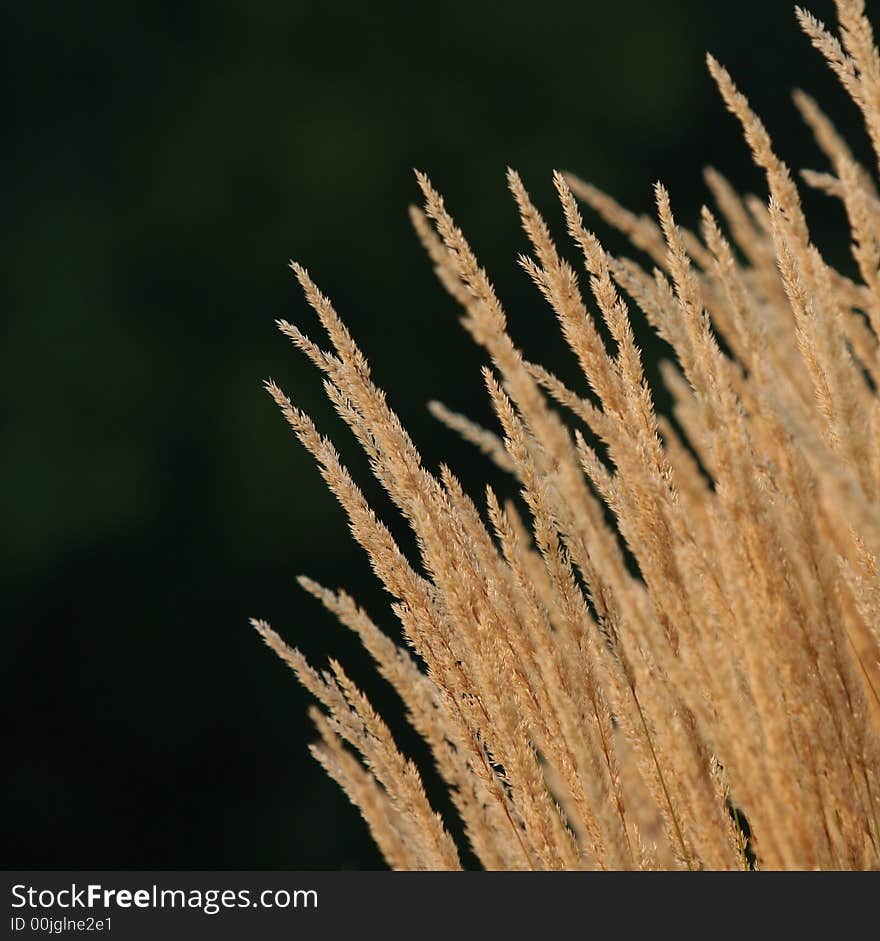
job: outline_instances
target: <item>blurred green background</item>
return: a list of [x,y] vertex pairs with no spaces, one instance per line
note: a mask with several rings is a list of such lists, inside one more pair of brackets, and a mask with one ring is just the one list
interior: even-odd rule
[[[505,165],[516,166],[559,231],[549,174],[556,167],[576,171],[639,211],[650,210],[654,180],[667,183],[681,222],[690,224],[705,197],[700,168],[711,161],[743,187],[765,192],[703,66],[707,48],[728,65],[769,125],[781,152],[796,167],[822,165],[788,98],[795,82],[819,94],[846,129],[857,127],[853,110],[797,28],[790,0],[503,3],[185,2],[46,3],[35,0],[7,9],[5,37],[10,113],[3,151],[4,351],[3,589],[9,729],[7,867],[332,868],[382,865],[356,812],[308,756],[307,697],[247,626],[248,615],[264,617],[317,661],[338,655],[386,712],[397,707],[348,634],[292,581],[302,571],[331,586],[346,585],[393,634],[393,618],[338,508],[260,385],[270,375],[333,436],[386,519],[393,517],[323,396],[319,377],[272,326],[279,315],[318,331],[286,264],[300,259],[338,305],[431,468],[448,459],[474,492],[497,473],[425,412],[430,397],[489,422],[479,371],[483,358],[466,337],[409,228],[406,206],[418,197],[412,167],[430,173],[507,301],[514,334],[530,355],[578,382],[551,316],[514,261],[525,246],[504,181]],[[840,238],[839,207],[811,197],[807,203],[820,238]],[[831,0],[810,1],[813,12],[830,20]],[[587,213],[614,250],[621,244]],[[425,757],[397,722],[403,744]]]

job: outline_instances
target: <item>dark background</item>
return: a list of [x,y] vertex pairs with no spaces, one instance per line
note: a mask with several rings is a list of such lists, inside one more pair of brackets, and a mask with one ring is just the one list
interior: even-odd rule
[[[711,161],[742,187],[764,192],[732,118],[725,112],[703,65],[706,48],[726,63],[767,122],[783,156],[795,166],[823,166],[788,97],[795,82],[817,93],[844,128],[855,127],[854,110],[797,28],[790,0],[459,3],[174,2],[49,3],[32,0],[7,9],[4,32],[10,106],[3,150],[4,383],[2,488],[4,667],[8,706],[6,867],[336,868],[382,865],[356,812],[308,755],[307,696],[246,624],[249,615],[265,617],[317,662],[338,655],[386,712],[398,708],[349,635],[292,581],[302,571],[331,586],[346,585],[391,633],[394,621],[339,509],[260,385],[270,375],[334,437],[384,518],[392,517],[346,433],[325,402],[317,374],[272,326],[279,315],[318,331],[286,265],[291,257],[304,262],[346,319],[431,468],[448,459],[475,494],[494,471],[424,411],[432,397],[489,422],[479,371],[483,358],[466,337],[410,230],[405,207],[418,196],[411,168],[429,171],[507,301],[514,335],[531,356],[578,382],[551,315],[514,262],[525,246],[504,181],[505,165],[516,166],[559,231],[550,178],[553,167],[575,170],[639,211],[651,210],[653,180],[666,182],[681,222],[691,224],[704,198],[700,168]],[[814,196],[806,201],[819,239],[844,254],[840,208]],[[831,20],[831,0],[809,0],[814,13]],[[587,213],[613,250],[621,244]],[[652,372],[659,347],[646,339]],[[422,754],[396,722],[403,744]]]

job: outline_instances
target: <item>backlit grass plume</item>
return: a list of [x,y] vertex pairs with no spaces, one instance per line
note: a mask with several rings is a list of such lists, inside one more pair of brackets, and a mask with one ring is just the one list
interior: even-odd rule
[[[362,641],[429,747],[472,854],[488,869],[856,869],[880,867],[880,396],[880,207],[873,168],[860,166],[816,102],[800,92],[794,98],[830,167],[802,178],[845,204],[860,279],[854,282],[831,267],[812,241],[794,178],[775,152],[765,128],[723,67],[710,57],[708,67],[766,179],[770,200],[742,197],[713,169],[705,174],[715,209],[704,208],[695,231],[678,226],[665,188],[656,185],[656,219],[633,215],[590,185],[557,173],[554,183],[582,272],[568,264],[516,172],[507,178],[532,250],[519,260],[555,316],[587,382],[578,392],[526,358],[508,333],[505,310],[433,184],[418,174],[425,208],[412,210],[412,221],[444,288],[463,306],[463,323],[490,360],[483,376],[499,425],[492,433],[434,403],[434,415],[469,439],[519,482],[522,504],[502,503],[490,487],[478,499],[466,493],[449,467],[431,473],[372,377],[368,363],[329,301],[299,264],[293,270],[333,345],[326,351],[286,321],[279,327],[324,375],[327,394],[369,458],[371,469],[417,537],[419,559],[407,558],[362,495],[331,444],[273,382],[268,389],[346,512],[353,533],[391,597],[407,646],[392,643],[348,595],[301,580]],[[418,767],[398,749],[386,724],[336,661],[320,674],[262,621],[253,624],[324,708],[313,710],[320,738],[312,752],[360,810],[389,866],[401,869],[460,869],[459,847],[427,798]],[[799,22],[861,111],[876,155],[880,158],[880,62],[862,0],[837,0],[839,36],[799,9]],[[628,314],[634,303],[676,354],[663,376],[675,404],[676,426],[656,414]],[[583,221],[579,201],[626,235],[652,266],[609,255]]]

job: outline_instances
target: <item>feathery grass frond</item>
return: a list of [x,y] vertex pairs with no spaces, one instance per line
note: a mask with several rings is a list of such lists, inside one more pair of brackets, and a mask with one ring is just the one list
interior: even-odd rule
[[[516,171],[507,176],[529,247],[518,262],[551,310],[584,378],[579,392],[527,358],[509,332],[506,311],[460,228],[427,176],[417,173],[425,208],[411,208],[412,222],[442,285],[462,308],[462,322],[489,359],[483,377],[499,427],[493,432],[433,401],[430,411],[516,479],[522,503],[502,503],[490,486],[479,504],[446,466],[428,470],[339,315],[302,266],[292,267],[329,340],[326,350],[285,321],[278,326],[321,372],[328,397],[367,455],[371,470],[415,535],[419,558],[408,558],[365,500],[332,444],[272,381],[266,387],[313,458],[392,601],[406,646],[393,642],[348,595],[303,578],[300,584],[358,636],[429,748],[470,850],[486,869],[859,869],[880,867],[880,202],[873,171],[861,166],[819,105],[799,90],[794,99],[830,168],[802,173],[804,181],[844,203],[859,283],[834,270],[813,241],[796,182],[759,117],[724,67],[710,56],[708,67],[766,180],[768,200],[739,195],[716,169],[704,176],[716,210],[704,206],[694,231],[679,225],[666,187],[655,186],[656,217],[637,215],[571,174],[553,176],[567,231],[580,260],[569,263]],[[398,748],[388,727],[338,663],[319,673],[263,621],[252,624],[323,708],[312,710],[320,737],[312,752],[359,809],[390,867],[405,869],[460,869],[459,847],[428,800],[419,770]],[[839,35],[799,8],[799,23],[859,107],[880,158],[880,60],[862,0],[837,0]],[[673,351],[662,371],[675,418],[657,413],[630,317],[632,302]],[[579,201],[629,238],[642,260],[611,256],[585,222]],[[562,405],[589,430],[570,429],[555,406]]]

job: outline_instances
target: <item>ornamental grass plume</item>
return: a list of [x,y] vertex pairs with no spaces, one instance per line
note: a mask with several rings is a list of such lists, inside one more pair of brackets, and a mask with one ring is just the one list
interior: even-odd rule
[[[416,535],[419,559],[408,558],[373,512],[331,443],[273,381],[266,386],[344,509],[353,534],[391,598],[406,644],[396,645],[346,593],[299,581],[358,636],[402,701],[409,721],[429,748],[469,851],[485,869],[863,869],[880,867],[880,216],[874,169],[860,165],[816,102],[799,91],[794,98],[830,168],[802,173],[804,183],[844,202],[859,281],[832,268],[812,241],[794,177],[775,152],[768,132],[726,70],[710,56],[707,65],[767,181],[769,201],[740,196],[715,169],[704,176],[716,209],[704,207],[695,231],[678,225],[665,187],[656,185],[656,219],[634,215],[587,183],[557,172],[554,183],[582,272],[567,262],[519,176],[510,170],[507,181],[532,250],[518,261],[555,315],[587,383],[577,391],[525,357],[508,332],[506,314],[487,275],[428,177],[417,174],[425,206],[411,209],[412,222],[442,285],[463,308],[463,324],[488,356],[483,376],[499,425],[493,433],[435,403],[432,413],[472,442],[518,482],[522,503],[502,502],[490,486],[479,500],[465,492],[450,468],[428,471],[331,302],[297,263],[292,267],[333,348],[325,350],[287,321],[278,326],[324,375],[326,393],[368,456],[371,470]],[[398,748],[388,727],[336,660],[319,673],[262,620],[252,624],[324,708],[312,708],[319,737],[311,752],[358,807],[389,866],[398,869],[460,869],[460,847],[427,798],[420,771]],[[798,21],[861,111],[875,155],[880,159],[880,60],[862,0],[837,0],[838,35],[799,8]],[[676,354],[662,374],[674,404],[675,423],[656,413],[629,320],[634,303]],[[627,236],[649,264],[610,255],[584,223],[580,202]]]

